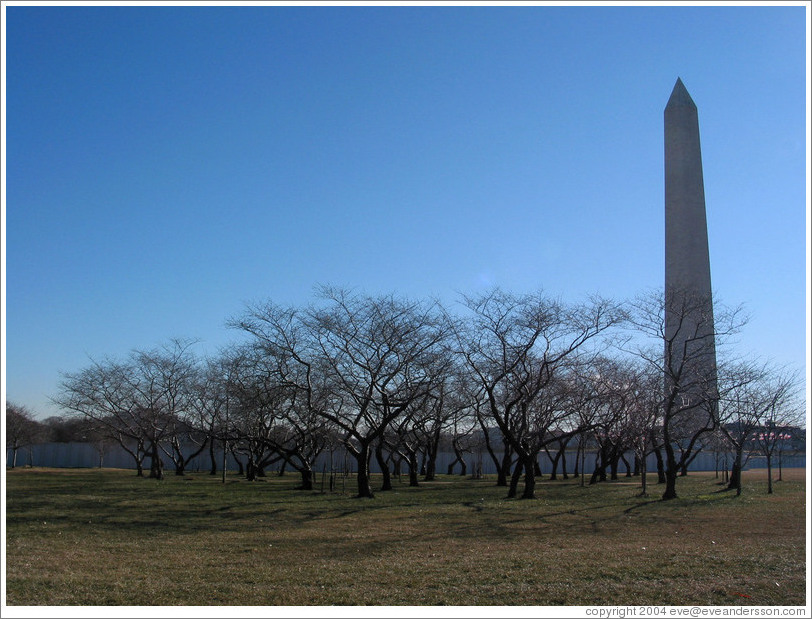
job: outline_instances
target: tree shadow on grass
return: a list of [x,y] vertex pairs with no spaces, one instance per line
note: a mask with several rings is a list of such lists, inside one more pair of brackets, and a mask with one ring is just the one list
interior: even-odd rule
[[629,507],[622,512],[626,515],[628,515],[636,511],[651,505],[662,503],[662,499],[654,499],[645,501]]

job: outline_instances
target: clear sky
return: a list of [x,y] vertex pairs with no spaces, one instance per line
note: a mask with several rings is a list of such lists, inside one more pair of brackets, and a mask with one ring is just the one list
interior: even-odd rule
[[496,285],[515,292],[543,291],[574,302],[593,292],[620,299],[664,285],[663,109],[679,76],[699,108],[713,285],[717,298],[730,305],[745,304],[752,319],[738,341],[741,350],[805,369],[807,331],[807,6],[365,6],[236,6],[5,6],[5,361],[6,397],[45,417],[59,412],[48,404],[64,371],[79,371],[93,358],[122,357],[135,348],[153,348],[174,337],[200,337],[204,354],[239,337],[224,324],[251,300],[305,305],[318,283],[449,300]]

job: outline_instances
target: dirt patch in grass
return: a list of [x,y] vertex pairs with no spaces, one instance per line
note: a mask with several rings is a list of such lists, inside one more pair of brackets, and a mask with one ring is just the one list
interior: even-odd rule
[[772,495],[766,494],[766,470],[746,471],[742,497],[726,491],[713,474],[693,474],[678,481],[678,500],[662,502],[655,477],[649,478],[649,497],[639,497],[639,486],[627,480],[581,487],[577,480],[540,482],[537,500],[508,500],[493,479],[475,480],[451,475],[414,489],[402,484],[367,501],[345,494],[296,491],[294,477],[270,477],[253,484],[232,476],[227,484],[202,473],[156,481],[136,478],[131,471],[16,469],[7,473],[7,604],[12,605],[521,605],[544,606],[616,604],[721,605],[803,605],[805,601],[805,471],[785,470]]

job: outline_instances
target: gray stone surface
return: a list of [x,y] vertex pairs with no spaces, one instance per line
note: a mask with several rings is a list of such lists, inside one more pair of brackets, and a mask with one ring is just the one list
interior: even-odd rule
[[665,248],[666,342],[672,342],[671,353],[666,349],[666,361],[671,358],[672,366],[686,365],[684,374],[686,386],[690,381],[694,386],[688,391],[697,391],[700,384],[715,391],[716,383],[716,361],[710,265],[701,151],[697,108],[681,80],[678,78],[664,111],[665,181]]
[[678,79],[664,112],[665,126],[665,210],[666,232],[666,289],[690,289],[700,293],[711,295],[711,283],[702,163],[697,108],[680,79]]

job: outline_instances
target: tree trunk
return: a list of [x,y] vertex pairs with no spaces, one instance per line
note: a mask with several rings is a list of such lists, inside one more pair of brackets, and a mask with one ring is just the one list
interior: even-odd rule
[[185,476],[185,461],[182,453],[181,448],[179,443],[173,441],[172,447],[174,451],[177,455],[173,459],[175,463],[175,476]]
[[217,464],[215,454],[215,450],[214,439],[210,440],[209,451],[211,466],[210,475],[215,476],[217,473]]
[[[500,462],[492,448],[490,440],[489,433],[487,429],[484,425],[478,416],[481,428],[482,427],[485,444],[486,449],[494,464],[497,472],[501,472],[500,466]],[[505,484],[500,484],[497,480],[497,485],[507,485]]]
[[768,452],[766,455],[767,462],[768,480],[768,494],[773,494],[772,468],[771,457],[771,453]]
[[526,461],[524,466],[525,474],[524,490],[521,499],[535,499],[535,469],[537,465],[537,457],[534,457]]
[[440,432],[438,429],[426,444],[426,452],[427,456],[426,461],[425,481],[434,481],[436,478],[436,461],[439,448]]
[[596,457],[595,468],[591,478],[589,484],[592,485],[598,482],[603,482],[607,481],[607,469],[609,465],[608,452],[608,448],[602,447]]
[[662,484],[666,483],[666,479],[664,462],[662,454],[661,449],[658,448],[653,450],[656,458],[657,471],[658,479],[658,484]]
[[632,477],[632,468],[630,464],[627,459],[626,459],[624,454],[621,454],[620,458],[623,463],[625,464],[626,468],[626,477]]
[[[603,457],[603,451],[599,450],[595,455],[595,464],[594,469],[589,482],[589,485],[592,485],[598,482],[600,474],[600,470]],[[604,472],[604,478],[605,476],[605,470]]]
[[418,466],[417,452],[413,450],[409,450],[408,454],[409,474],[409,487],[419,487],[418,476],[419,471]]
[[517,494],[518,483],[521,477],[524,466],[521,458],[518,458],[511,478],[507,498],[515,498]]
[[779,470],[777,482],[778,481],[782,481],[782,465],[783,449],[779,449],[778,456],[778,472]]
[[161,480],[163,479],[163,462],[160,457],[159,450],[157,443],[153,443],[151,453],[151,461],[149,478]]
[[737,497],[741,495],[742,487],[741,479],[742,475],[742,467],[743,445],[736,447],[736,452],[730,475],[730,481],[728,485],[729,490],[735,489]]
[[508,486],[508,482],[507,480],[510,473],[510,469],[512,458],[512,449],[505,442],[501,465],[498,467],[497,486]]
[[677,498],[676,487],[676,482],[679,471],[673,452],[673,448],[666,442],[665,448],[666,452],[666,458],[665,483],[666,485],[664,493],[662,497],[663,500],[669,500]]
[[369,462],[370,455],[369,450],[369,445],[364,444],[356,456],[357,466],[358,470],[357,474],[358,498],[375,498],[370,485]]
[[309,491],[309,490],[313,490],[313,471],[309,468],[302,468],[300,471],[302,481],[301,485],[298,489]]
[[641,477],[641,496],[647,496],[647,466],[645,454],[638,459],[639,465],[639,470]]
[[581,471],[580,476],[580,486],[584,488],[585,482],[585,470],[586,444],[585,442],[581,445],[580,456],[580,467]]
[[454,451],[455,455],[455,460],[448,466],[448,470],[447,475],[453,475],[453,469],[457,462],[459,462],[461,467],[460,475],[465,476],[467,472],[467,465],[464,459],[464,453],[460,450],[456,440],[452,440],[452,447]]
[[665,473],[666,481],[666,487],[662,497],[663,500],[669,500],[677,498],[676,489],[676,481],[678,474],[678,470],[667,469]]
[[700,449],[695,450],[688,458],[683,458],[683,462],[681,467],[680,476],[687,476],[689,467],[696,458],[702,451],[701,447]]
[[[562,447],[560,451],[561,456],[561,460],[562,478],[567,481],[568,478],[566,456],[566,442]],[[577,472],[576,475],[577,477]]]
[[426,469],[424,480],[427,481],[434,481],[436,478],[436,453],[433,453],[427,458]]
[[558,464],[562,454],[562,451],[558,451],[555,457],[550,456],[550,452],[545,449],[549,460],[550,460],[552,469],[549,479],[552,481],[557,480],[557,472]]
[[383,441],[378,441],[375,448],[375,457],[382,474],[382,482],[381,491],[387,491],[392,490],[391,475],[383,453]]
[[245,469],[245,472],[247,481],[255,481],[257,477],[256,468],[255,462],[252,454],[249,454]]

